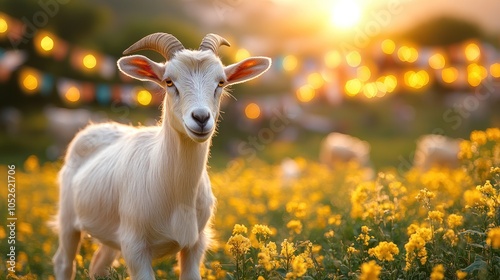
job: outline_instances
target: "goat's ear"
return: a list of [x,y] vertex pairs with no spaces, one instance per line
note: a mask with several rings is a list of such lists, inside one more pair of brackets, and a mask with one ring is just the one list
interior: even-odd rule
[[141,55],[133,55],[120,58],[117,63],[120,71],[129,76],[136,79],[143,81],[152,81],[165,88],[165,84],[162,80],[163,75],[165,70],[165,65],[163,64],[157,63]]
[[235,84],[245,82],[249,80],[253,79],[259,76],[268,70],[271,65],[271,59],[266,57],[251,57],[242,61],[225,67],[224,71],[226,75],[228,84]]

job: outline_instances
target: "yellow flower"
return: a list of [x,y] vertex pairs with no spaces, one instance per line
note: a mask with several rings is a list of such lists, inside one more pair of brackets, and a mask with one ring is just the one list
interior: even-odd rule
[[471,132],[470,137],[471,142],[475,143],[479,145],[483,145],[486,144],[487,140],[487,135],[485,131],[482,131],[476,130]]
[[452,229],[457,227],[463,225],[463,216],[455,214],[452,214],[448,216],[447,223],[450,228],[452,228]]
[[305,217],[306,215],[307,204],[303,202],[299,202],[293,201],[286,204],[286,211],[291,214],[295,216],[295,218],[300,219]]
[[500,247],[500,227],[495,227],[497,228],[493,228],[488,232],[487,236],[486,243],[494,249],[499,249]]
[[470,141],[465,140],[460,142],[460,150],[458,154],[458,158],[462,160],[469,159],[471,159],[473,155],[472,150],[473,152],[473,149]]
[[443,236],[443,240],[444,239],[448,241],[449,241],[452,246],[456,246],[458,242],[458,238],[453,229],[448,229]]
[[251,245],[251,243],[249,239],[245,237],[240,234],[237,234],[230,237],[227,243],[229,251],[231,252],[234,257],[245,254],[249,249]]
[[24,163],[24,167],[26,171],[31,173],[39,171],[40,167],[38,158],[34,155],[32,155],[28,157]]
[[295,278],[303,276],[307,271],[307,264],[306,259],[301,255],[297,255],[292,261],[292,272],[288,274],[287,274],[286,278],[289,279],[295,279]]
[[233,230],[232,234],[234,235],[237,234],[245,234],[247,233],[247,229],[245,225],[237,224],[235,224]]
[[280,255],[286,258],[290,258],[294,253],[296,249],[293,243],[287,241],[287,239],[283,239],[285,240],[281,243],[281,250]]
[[458,270],[456,271],[457,279],[460,280],[465,279],[467,275],[467,272],[461,271],[462,270]]
[[429,211],[428,216],[428,218],[432,221],[433,221],[437,222],[441,224],[443,221],[444,213],[443,213],[440,211]]
[[252,234],[254,234],[259,242],[264,242],[272,235],[272,231],[270,230],[268,226],[264,225],[257,224],[253,226],[252,230]]
[[361,228],[361,232],[358,236],[356,240],[359,241],[360,241],[366,246],[368,245],[371,238],[373,238],[373,236],[370,236],[369,233],[371,230],[370,228],[366,226],[362,226]]
[[259,280],[264,280],[266,279],[262,276],[260,276],[256,279]]
[[268,271],[269,271],[275,268],[276,264],[275,258],[277,255],[277,251],[276,244],[273,242],[269,242],[266,246],[262,246],[259,253],[258,254],[258,264],[262,266]]
[[361,266],[361,274],[359,278],[361,280],[378,280],[382,269],[374,260],[372,260],[367,263],[363,263]]
[[355,254],[359,253],[359,250],[358,250],[351,245],[351,247],[350,245],[347,249],[347,253],[350,254]]
[[490,141],[500,142],[500,129],[498,128],[487,128],[485,132],[487,136],[487,139]]
[[324,237],[328,239],[330,239],[334,237],[335,236],[335,232],[332,230],[330,230],[324,234]]
[[293,232],[297,234],[300,234],[302,230],[302,223],[298,220],[292,220],[288,222],[286,226],[287,226],[288,230],[289,229]]
[[394,242],[388,242],[384,241],[382,242],[381,242],[375,247],[368,250],[369,255],[377,257],[380,261],[393,261],[394,259],[394,255],[400,254],[399,253],[399,249],[396,244],[392,243]]
[[432,272],[430,276],[430,280],[440,280],[444,279],[444,271],[445,273],[444,266],[441,264],[437,264],[439,265],[434,266],[432,270]]

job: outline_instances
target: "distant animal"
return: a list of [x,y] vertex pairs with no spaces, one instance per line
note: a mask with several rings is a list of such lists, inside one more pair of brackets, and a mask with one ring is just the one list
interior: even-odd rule
[[21,125],[22,118],[22,114],[20,110],[14,107],[7,107],[0,110],[0,125],[5,131],[8,136],[12,137],[16,136],[19,132]]
[[320,153],[320,162],[331,167],[335,168],[339,166],[339,164],[344,164],[348,162],[355,162],[362,168],[366,170],[365,179],[369,179],[374,176],[374,172],[371,166],[370,155],[370,144],[367,142],[353,136],[336,132],[332,132],[325,137],[321,144]]
[[220,102],[227,86],[247,81],[259,76],[269,69],[272,60],[266,57],[251,57],[225,67],[218,56],[218,48],[222,45],[230,46],[227,40],[216,34],[209,34],[205,36],[198,50],[186,50],[181,42],[172,35],[164,33],[154,33],[143,38],[123,52],[127,54],[144,49],[151,49],[163,55],[166,61],[162,63],[155,62],[142,55],[130,55],[118,59],[118,68],[128,76],[139,80],[155,82],[164,89],[164,97],[161,123],[155,126],[135,127],[114,123],[91,124],[77,134],[70,144],[59,176],[60,194],[58,215],[56,222],[59,233],[59,246],[53,259],[56,279],[73,279],[75,275],[75,258],[79,245],[82,232],[87,232],[101,243],[90,264],[90,276],[104,275],[120,249],[132,279],[156,279],[151,264],[153,259],[178,253],[178,260],[180,264],[180,280],[200,279],[200,264],[210,242],[210,220],[213,214],[215,202],[207,171],[207,163],[211,141],[220,113]]
[[458,168],[460,165],[458,154],[460,150],[460,145],[461,139],[457,139],[435,134],[428,134],[420,137],[417,142],[414,159],[414,167],[426,171],[434,167]]

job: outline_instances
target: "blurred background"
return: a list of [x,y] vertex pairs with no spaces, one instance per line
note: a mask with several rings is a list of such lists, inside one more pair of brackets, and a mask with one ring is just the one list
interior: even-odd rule
[[[322,141],[329,132],[346,133],[369,143],[370,164],[377,168],[412,165],[417,139],[425,134],[440,134],[455,138],[467,137],[472,130],[500,126],[500,21],[498,17],[499,0],[443,0],[439,1],[425,0],[254,0],[143,0],[139,1],[105,0],[0,0],[0,164],[20,164],[32,153],[43,161],[59,159],[74,134],[90,120],[96,122],[111,120],[123,123],[153,125],[159,120],[161,96],[151,85],[126,78],[117,71],[116,62],[123,50],[145,35],[156,32],[166,32],[175,35],[186,47],[196,49],[206,33],[217,33],[226,38],[233,46],[220,49],[221,60],[227,65],[251,56],[267,56],[273,59],[273,67],[259,79],[233,88],[234,99],[226,97],[218,135],[213,140],[211,164],[215,169],[226,167],[229,160],[238,157],[250,161],[259,158],[271,162],[278,162],[287,157],[318,159]],[[153,53],[145,54],[159,62],[162,57]]]

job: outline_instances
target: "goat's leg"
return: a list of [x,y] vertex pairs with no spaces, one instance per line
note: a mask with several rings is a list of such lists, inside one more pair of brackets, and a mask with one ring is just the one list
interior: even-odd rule
[[74,279],[75,275],[76,268],[75,257],[79,247],[81,236],[81,232],[69,227],[62,227],[59,231],[59,246],[57,251],[53,258],[55,277],[57,279],[63,280]]
[[128,267],[130,276],[132,280],[151,280],[155,279],[154,274],[152,267],[152,257],[147,247],[146,241],[142,238],[138,237],[134,237],[129,233],[131,232],[126,230],[123,232],[127,232],[127,237],[121,241],[121,247],[122,255],[126,262]]
[[182,280],[197,280],[201,279],[200,272],[200,265],[203,258],[208,245],[208,239],[204,232],[200,232],[199,238],[197,242],[194,246],[187,248],[182,249],[179,255],[179,259],[181,271],[180,278]]
[[97,250],[94,254],[90,266],[89,273],[93,280],[95,276],[107,276],[109,273],[109,269],[111,264],[118,255],[118,251],[108,246],[101,244]]

